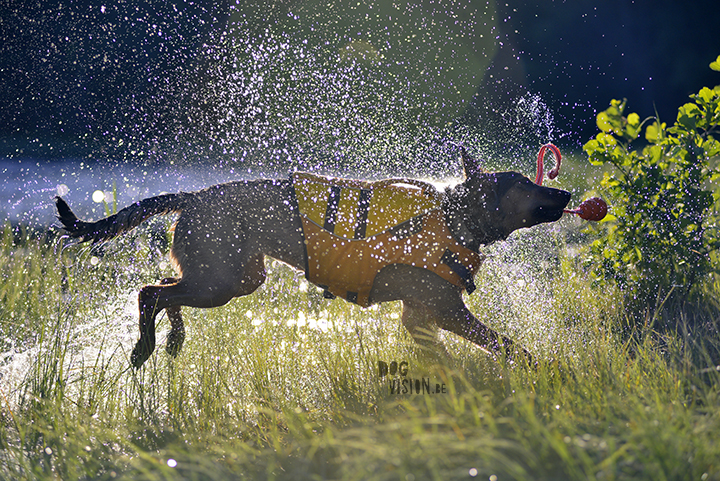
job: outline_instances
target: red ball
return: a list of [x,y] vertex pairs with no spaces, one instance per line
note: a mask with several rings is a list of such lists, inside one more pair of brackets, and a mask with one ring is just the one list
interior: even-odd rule
[[603,199],[596,197],[585,200],[578,206],[577,213],[582,219],[592,221],[600,221],[606,216],[608,208],[606,203]]

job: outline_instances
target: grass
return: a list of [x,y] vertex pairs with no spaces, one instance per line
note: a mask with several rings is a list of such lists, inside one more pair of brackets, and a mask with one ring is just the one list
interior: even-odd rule
[[[255,294],[211,310],[183,309],[189,331],[182,353],[173,361],[163,352],[168,323],[164,317],[159,321],[158,350],[140,371],[129,369],[129,354],[137,334],[135,297],[139,287],[171,273],[141,233],[115,241],[99,251],[15,235],[7,227],[0,242],[4,262],[0,267],[0,341],[5,345],[0,360],[0,478],[8,479],[346,479],[354,480],[543,479],[720,479],[720,382],[717,323],[718,287],[708,283],[705,310],[675,309],[672,320],[649,316],[643,326],[629,322],[618,292],[597,289],[563,252],[568,252],[555,229],[513,236],[512,242],[494,247],[478,280],[478,292],[466,298],[470,307],[485,323],[525,344],[541,361],[535,369],[493,359],[472,345],[449,334],[442,334],[448,355],[425,352],[414,345],[400,323],[398,302],[364,310],[339,300],[328,301],[298,273],[270,259],[268,282]],[[407,361],[407,378],[424,380],[440,393],[391,394],[389,377],[379,375],[378,362]]]

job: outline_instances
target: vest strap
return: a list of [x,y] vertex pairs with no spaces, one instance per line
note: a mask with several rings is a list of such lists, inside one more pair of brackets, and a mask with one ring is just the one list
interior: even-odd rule
[[461,263],[456,254],[448,249],[446,249],[440,261],[445,264],[462,279],[468,294],[472,294],[476,289],[472,273],[468,270],[466,266]]
[[324,221],[324,229],[333,234],[334,232],[337,220],[337,216],[340,199],[342,191],[341,187],[337,186],[331,186],[330,193],[327,204]]
[[367,223],[371,199],[372,197],[372,190],[368,189],[360,189],[357,214],[357,222],[354,234],[354,239],[362,239],[366,237]]

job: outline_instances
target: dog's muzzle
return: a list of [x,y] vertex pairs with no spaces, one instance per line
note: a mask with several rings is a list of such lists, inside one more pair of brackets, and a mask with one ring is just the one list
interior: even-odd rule
[[535,210],[535,217],[540,222],[553,222],[559,220],[562,216],[565,208],[568,204],[571,198],[571,193],[560,189],[551,189],[552,191],[543,204],[538,206]]

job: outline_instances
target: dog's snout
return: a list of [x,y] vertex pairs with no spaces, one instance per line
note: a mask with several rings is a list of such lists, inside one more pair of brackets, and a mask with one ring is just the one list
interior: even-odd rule
[[564,202],[563,207],[565,207],[569,202],[572,196],[573,195],[569,192],[564,190],[559,190],[562,201]]
[[553,222],[562,217],[564,209],[570,201],[571,197],[571,193],[564,190],[552,188],[545,188],[544,195],[541,201],[537,202],[535,212],[535,217],[536,221],[533,225],[546,222]]
[[570,201],[572,195],[570,192],[560,189],[556,189],[552,188],[548,199],[557,204],[560,208],[564,208]]

